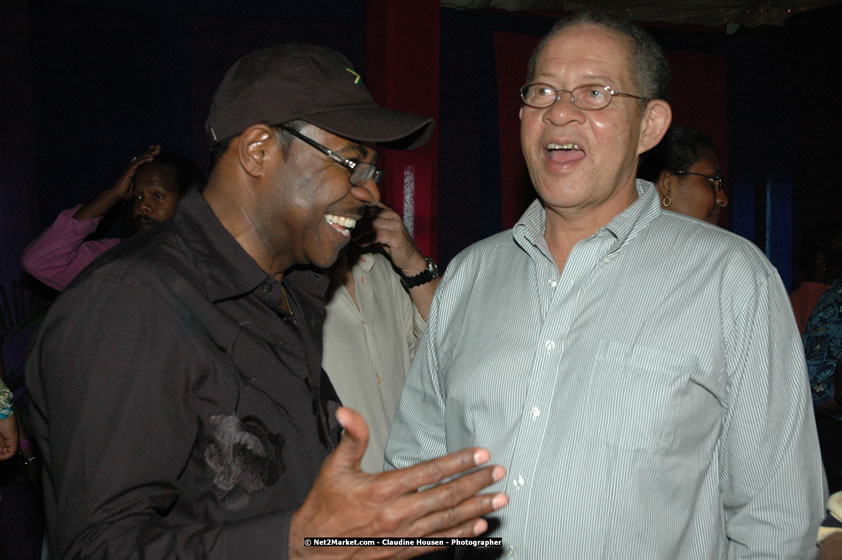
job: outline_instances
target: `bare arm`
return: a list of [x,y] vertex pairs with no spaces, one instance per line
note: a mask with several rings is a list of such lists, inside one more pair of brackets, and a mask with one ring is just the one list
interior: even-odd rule
[[842,533],[837,533],[827,538],[821,543],[819,551],[819,560],[842,560]]

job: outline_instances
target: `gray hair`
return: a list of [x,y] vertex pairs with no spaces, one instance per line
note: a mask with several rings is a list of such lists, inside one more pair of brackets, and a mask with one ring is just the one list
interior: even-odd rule
[[670,70],[669,65],[661,48],[655,40],[639,26],[624,18],[600,11],[585,11],[559,21],[553,27],[542,39],[530,57],[527,73],[527,83],[533,80],[539,54],[549,41],[557,34],[571,27],[583,25],[593,25],[621,35],[629,39],[634,44],[634,50],[629,57],[629,64],[635,86],[640,89],[635,93],[646,98],[643,102],[653,99],[668,100],[669,92]]

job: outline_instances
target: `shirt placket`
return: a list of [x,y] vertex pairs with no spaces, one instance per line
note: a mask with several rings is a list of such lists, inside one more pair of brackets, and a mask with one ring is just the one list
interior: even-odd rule
[[506,491],[512,498],[508,507],[508,520],[523,524],[519,530],[511,528],[507,535],[522,535],[522,542],[506,542],[505,558],[524,557],[526,543],[531,542],[530,529],[537,524],[529,522],[531,493],[551,490],[533,487],[533,482],[540,463],[542,445],[547,434],[556,390],[567,338],[576,312],[578,296],[582,287],[607,253],[613,238],[606,232],[576,244],[560,274],[554,262],[543,252],[533,258],[536,268],[535,280],[542,313],[541,327],[536,343],[532,369],[527,379],[529,384],[509,468]]

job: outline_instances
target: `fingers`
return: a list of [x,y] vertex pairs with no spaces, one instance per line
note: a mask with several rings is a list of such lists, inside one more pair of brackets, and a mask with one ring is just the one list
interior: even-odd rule
[[139,167],[153,160],[161,152],[161,145],[151,145],[141,154],[132,158],[127,166],[111,188],[112,192],[121,198],[129,198],[131,195],[131,186],[134,175]]
[[406,228],[400,215],[392,209],[381,203],[371,206],[377,210],[367,221],[368,227],[360,227],[356,230],[354,241],[358,246],[370,250],[376,247],[381,248],[389,257],[394,265],[405,273],[410,271],[414,273],[422,271],[425,265],[423,254],[417,249],[412,238]]
[[[487,462],[490,458],[490,454],[487,450],[480,448],[469,448],[405,468],[382,474],[388,479],[388,484],[393,484],[399,492],[404,493],[412,492],[421,487],[436,483],[474,468]],[[477,487],[475,491],[495,481],[491,480],[485,484]]]
[[133,157],[130,161],[127,171],[134,171],[140,166],[151,161],[161,152],[161,145],[151,145],[141,154]]
[[505,474],[505,469],[497,465],[491,465],[438,486],[403,496],[397,505],[407,519],[416,519],[412,534],[427,534],[457,526],[471,519],[501,508],[508,503],[508,497],[501,493],[476,495],[484,488],[502,479]]
[[143,154],[136,156],[131,160],[131,164],[136,168],[141,165],[148,162],[153,160],[161,151],[161,145],[152,145],[145,150]]
[[379,213],[372,221],[372,225],[375,231],[379,234],[383,234],[388,237],[394,237],[408,235],[405,231],[405,227],[401,218],[395,211],[389,208],[384,208]]
[[[316,534],[352,536],[409,536],[474,537],[485,532],[488,526],[482,516],[506,506],[509,498],[503,493],[477,494],[484,488],[502,479],[506,471],[497,464],[474,469],[490,460],[490,452],[480,448],[467,449],[411,467],[376,475],[360,472],[359,462],[368,439],[368,429],[363,419],[350,408],[339,408],[337,418],[346,431],[337,449],[328,457],[307,498],[290,522],[290,557],[312,550],[303,548],[304,537]],[[363,558],[412,556],[421,552],[429,552],[431,548],[393,550],[386,548],[366,548],[354,551],[355,557]],[[420,492],[416,489],[456,476],[448,482]]]
[[432,535],[456,538],[474,538],[486,532],[488,528],[488,522],[482,517],[507,506],[509,499],[505,493],[492,493],[474,496],[450,508],[437,509],[426,515],[417,519],[408,530],[410,534]]
[[338,421],[345,431],[339,444],[328,460],[331,468],[350,469],[359,469],[361,459],[367,446],[369,436],[366,422],[355,410],[346,407],[342,407],[337,410],[336,416]]
[[397,268],[405,272],[409,269],[418,268],[417,273],[424,269],[423,256],[414,243],[405,226],[401,217],[393,210],[386,208],[371,222],[376,235],[372,242],[381,245]]
[[159,154],[161,150],[161,145],[151,145],[140,155],[132,158],[132,162],[138,161],[142,158],[153,158]]

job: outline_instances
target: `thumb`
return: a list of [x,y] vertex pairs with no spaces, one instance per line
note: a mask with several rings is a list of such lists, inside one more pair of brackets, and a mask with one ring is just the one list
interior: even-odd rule
[[369,436],[367,424],[360,414],[350,408],[342,407],[336,411],[336,418],[344,430],[341,441],[333,453],[335,466],[342,469],[359,470],[361,459],[367,447]]

